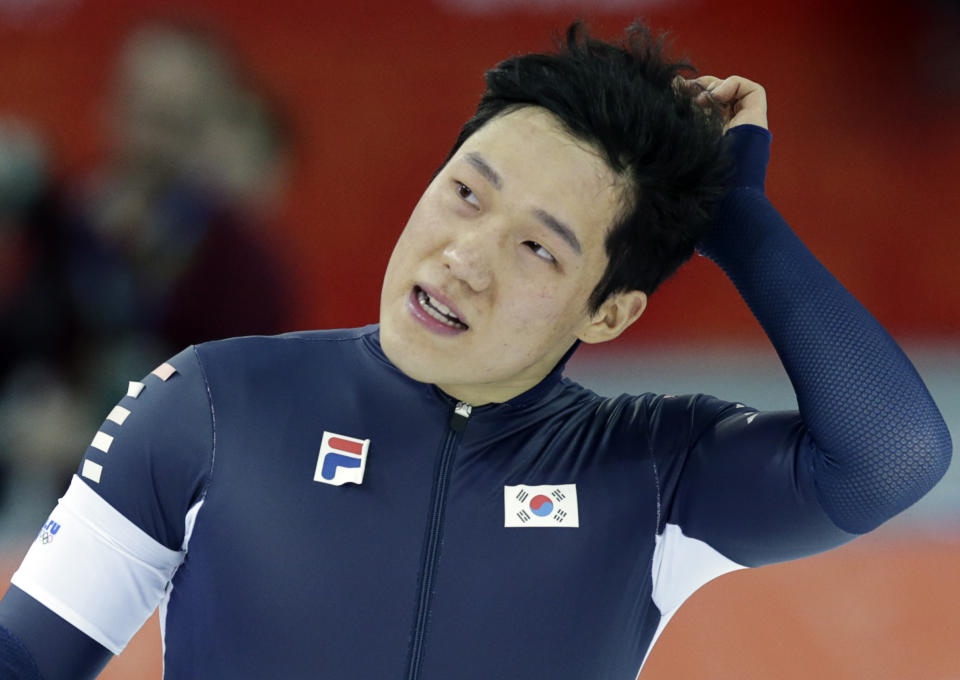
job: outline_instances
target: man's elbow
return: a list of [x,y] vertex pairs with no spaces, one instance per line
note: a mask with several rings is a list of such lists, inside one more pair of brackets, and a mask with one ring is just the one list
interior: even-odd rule
[[858,454],[845,459],[839,465],[837,458],[827,455],[816,468],[818,495],[827,514],[838,527],[850,533],[861,534],[871,531],[911,506],[933,489],[946,473],[952,457],[952,441],[945,423],[937,412],[936,417],[890,429],[871,446],[862,446]]
[[953,447],[950,433],[945,422],[940,418],[938,425],[928,436],[929,443],[925,448],[925,456],[929,465],[932,479],[931,488],[943,478],[949,468],[952,456]]
[[898,479],[888,479],[886,484],[881,484],[874,490],[878,497],[874,500],[878,507],[886,507],[886,511],[869,530],[909,508],[930,492],[945,475],[951,462],[953,445],[949,431],[943,419],[939,417],[912,431],[904,433],[903,448],[899,456],[892,457],[900,460]]

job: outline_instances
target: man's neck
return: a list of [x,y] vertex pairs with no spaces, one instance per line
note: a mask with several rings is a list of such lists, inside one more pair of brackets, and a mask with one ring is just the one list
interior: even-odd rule
[[475,406],[481,406],[493,403],[503,403],[525,392],[541,381],[537,380],[526,384],[514,384],[444,385],[438,384],[437,387],[443,392],[457,400]]

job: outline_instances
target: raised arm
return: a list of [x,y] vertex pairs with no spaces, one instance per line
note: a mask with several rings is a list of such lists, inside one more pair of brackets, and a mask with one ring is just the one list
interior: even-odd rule
[[[764,180],[771,136],[766,127],[766,100],[762,87],[738,76],[721,81],[708,77],[699,81],[709,89],[702,97],[712,97],[728,109],[728,124],[735,164],[732,187],[723,204],[716,224],[699,245],[699,251],[717,263],[729,277],[775,346],[796,392],[803,436],[810,440],[809,469],[798,469],[798,475],[810,474],[821,507],[837,528],[852,534],[868,532],[921,498],[944,474],[951,458],[951,442],[945,423],[919,375],[898,345],[861,304],[817,261],[764,196]],[[745,426],[736,436],[748,436]],[[754,422],[762,426],[762,413]]]

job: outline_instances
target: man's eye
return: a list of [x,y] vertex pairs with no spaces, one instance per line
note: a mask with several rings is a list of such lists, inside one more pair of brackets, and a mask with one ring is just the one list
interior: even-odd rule
[[456,190],[459,197],[466,202],[475,208],[479,208],[479,201],[473,191],[466,185],[456,180]]
[[552,264],[556,264],[556,260],[550,252],[539,243],[532,241],[527,241],[523,243],[536,255],[542,259]]

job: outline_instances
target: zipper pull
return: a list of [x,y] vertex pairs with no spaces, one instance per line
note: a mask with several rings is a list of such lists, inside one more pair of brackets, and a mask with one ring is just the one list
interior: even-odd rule
[[449,423],[450,428],[456,432],[463,432],[466,426],[467,422],[472,410],[472,406],[470,404],[463,402],[458,402],[455,407]]

